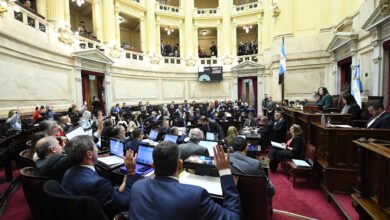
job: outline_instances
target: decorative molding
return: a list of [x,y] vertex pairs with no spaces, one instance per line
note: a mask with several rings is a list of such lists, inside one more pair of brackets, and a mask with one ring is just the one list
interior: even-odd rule
[[111,65],[115,62],[112,60],[103,53],[100,51],[96,49],[90,49],[88,50],[84,50],[76,52],[73,53],[73,56],[79,58],[81,58],[82,62],[84,60],[88,60],[100,63],[102,63]]
[[[367,30],[365,31],[370,31],[374,28],[378,26],[380,26],[385,22],[389,20],[390,20],[390,12],[388,9],[384,10],[385,8],[382,9],[382,4],[379,4],[379,5],[374,11],[364,24],[363,23],[362,29]],[[385,2],[386,1],[382,1],[381,3]],[[390,0],[386,0],[387,2]]]
[[69,25],[64,25],[66,26],[60,26],[58,30],[59,36],[58,38],[60,42],[61,42],[68,45],[72,45],[74,41],[74,37],[71,30],[70,29]]
[[348,44],[353,41],[355,41],[358,39],[358,35],[357,33],[347,32],[337,32],[330,43],[329,44],[326,50],[327,51],[331,53]]

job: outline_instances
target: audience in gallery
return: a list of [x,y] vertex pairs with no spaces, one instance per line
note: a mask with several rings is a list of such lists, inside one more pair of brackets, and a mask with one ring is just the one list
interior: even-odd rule
[[203,134],[203,132],[198,128],[194,128],[190,130],[189,135],[189,139],[188,143],[184,143],[179,145],[180,157],[183,161],[187,159],[189,157],[193,155],[208,156],[209,156],[209,154],[208,149],[204,147],[199,145],[199,142],[204,139]]
[[384,108],[383,103],[375,103],[368,106],[368,111],[371,116],[372,116],[369,120],[366,126],[368,128],[390,128],[390,115],[389,113],[384,111]]
[[353,95],[349,94],[344,94],[342,98],[342,101],[344,105],[343,109],[341,111],[342,114],[348,113],[346,114],[351,114],[351,119],[358,119],[361,115],[361,109],[359,105],[357,104],[355,99]]
[[270,169],[272,172],[276,172],[279,162],[283,161],[285,159],[301,159],[303,158],[304,150],[304,141],[302,137],[301,138],[302,132],[302,130],[300,126],[296,124],[294,124],[290,127],[289,131],[292,137],[287,143],[282,143],[282,145],[286,148],[284,149],[276,147],[272,147],[269,153],[270,163]]
[[327,89],[328,88],[322,87],[321,86],[318,90],[318,94],[320,95],[319,99],[321,100],[320,105],[321,106],[323,110],[328,110],[326,109],[332,108],[333,103],[332,98],[332,97],[329,93]]
[[171,42],[167,42],[167,44],[164,43],[162,39],[161,41],[160,48],[162,57],[163,56],[172,57],[180,57],[180,46],[177,42],[173,47],[170,43]]
[[178,177],[183,167],[183,162],[180,158],[179,148],[177,144],[170,142],[162,142],[155,147],[153,154],[153,167],[155,170],[155,178],[151,179],[148,178],[137,181],[133,186],[130,197],[129,219],[240,219],[241,215],[240,198],[231,173],[230,168],[229,153],[226,157],[222,147],[217,147],[213,150],[215,155],[214,160],[220,176],[222,189],[224,197],[223,207],[213,201],[207,191],[201,187],[179,183]]
[[247,55],[257,54],[258,52],[258,45],[256,41],[257,40],[253,40],[249,41],[248,39],[248,41],[244,43],[241,41],[239,44],[238,48],[238,52],[237,54],[238,56]]

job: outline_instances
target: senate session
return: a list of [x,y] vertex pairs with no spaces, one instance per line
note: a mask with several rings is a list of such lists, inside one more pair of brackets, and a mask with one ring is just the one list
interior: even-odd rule
[[0,220],[63,220],[106,219],[185,220],[192,219],[295,220],[390,220],[390,0],[0,0]]

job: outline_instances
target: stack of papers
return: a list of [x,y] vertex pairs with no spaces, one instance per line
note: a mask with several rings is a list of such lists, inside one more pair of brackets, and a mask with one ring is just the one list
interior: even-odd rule
[[124,163],[124,159],[117,156],[107,156],[109,157],[104,157],[98,158],[99,161],[109,166],[122,164]]
[[220,177],[202,176],[189,173],[185,171],[184,171],[180,174],[179,178],[179,182],[185,184],[193,185],[201,187],[208,191],[208,193],[219,196],[222,196],[222,190],[220,181]]
[[349,125],[337,124],[338,125],[330,124],[329,123],[329,127],[336,128],[353,128]]
[[279,143],[271,141],[271,145],[274,147],[281,148],[282,149],[286,149],[286,145],[284,145],[281,143]]
[[293,163],[298,167],[306,167],[310,168],[312,166],[306,162],[307,161],[296,159],[292,159]]

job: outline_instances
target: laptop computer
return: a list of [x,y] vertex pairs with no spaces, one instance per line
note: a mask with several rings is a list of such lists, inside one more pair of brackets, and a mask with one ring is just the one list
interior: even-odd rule
[[170,135],[168,134],[166,135],[165,136],[164,141],[169,141],[175,143],[177,142],[178,136],[174,135]]
[[155,130],[151,130],[148,136],[148,139],[155,141],[156,141],[158,136],[159,132]]
[[206,140],[209,141],[216,141],[216,135],[215,134],[210,132],[206,132]]
[[110,152],[111,156],[98,158],[98,161],[110,167],[111,168],[115,168],[123,164],[124,162],[124,142],[112,138],[111,140],[110,138]]
[[153,171],[153,168],[151,167],[153,160],[153,150],[154,148],[149,146],[143,145],[139,145],[138,152],[136,160],[136,174],[138,175],[142,175],[149,172]]
[[209,155],[210,157],[214,157],[214,150],[213,150],[216,145],[218,145],[218,142],[216,141],[207,141],[201,140],[199,143],[199,145],[204,147],[208,149]]

